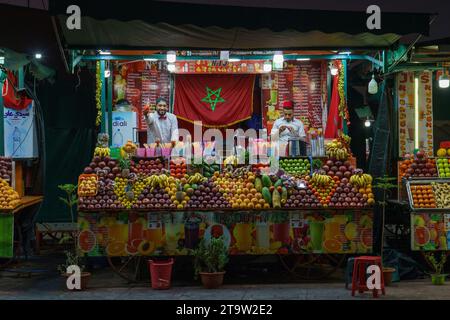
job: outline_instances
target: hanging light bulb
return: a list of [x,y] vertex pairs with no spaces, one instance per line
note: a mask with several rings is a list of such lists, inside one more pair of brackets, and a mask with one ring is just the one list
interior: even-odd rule
[[275,51],[273,58],[274,63],[278,64],[282,64],[284,62],[284,58],[283,53],[282,51]]
[[449,78],[446,74],[445,71],[439,78],[439,87],[442,88],[448,88],[450,86],[450,82]]
[[330,71],[331,75],[335,76],[336,75],[337,75],[339,70],[338,69],[334,64],[334,63],[331,62],[330,65]]
[[365,127],[370,127],[371,125],[371,121],[368,119],[366,119],[364,123]]
[[174,51],[168,51],[166,57],[167,62],[172,63],[174,63],[176,60],[176,52]]
[[374,75],[373,73],[372,78],[368,85],[368,92],[371,94],[376,94],[378,91],[378,85],[376,80],[375,79]]
[[174,72],[176,69],[176,68],[175,64],[171,63],[170,62],[167,66],[168,71],[170,72]]
[[272,70],[272,63],[269,61],[265,61],[263,65],[263,71],[266,72],[271,72]]
[[107,78],[109,78],[111,73],[109,69],[106,69],[104,73],[104,77]]
[[35,56],[36,59],[41,59],[42,58],[42,54],[40,53],[36,53]]

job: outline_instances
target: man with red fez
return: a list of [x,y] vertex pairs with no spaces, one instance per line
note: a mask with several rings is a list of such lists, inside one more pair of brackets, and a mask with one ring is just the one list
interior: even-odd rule
[[284,101],[283,104],[283,117],[276,120],[272,128],[271,133],[272,136],[278,133],[280,141],[287,142],[291,139],[299,139],[303,141],[306,141],[306,136],[303,122],[293,117],[293,105],[292,101]]

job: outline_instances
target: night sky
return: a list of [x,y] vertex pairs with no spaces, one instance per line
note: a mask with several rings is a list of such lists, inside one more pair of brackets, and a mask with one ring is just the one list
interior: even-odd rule
[[[247,6],[270,7],[306,9],[339,10],[365,11],[367,7],[372,4],[379,5],[382,11],[399,12],[412,12],[439,13],[439,17],[435,20],[431,26],[430,33],[431,37],[421,39],[423,40],[450,37],[450,1],[446,0],[345,0],[311,0],[307,1],[297,0],[181,0],[159,0],[163,1],[211,4],[230,5]],[[0,0],[0,3],[16,4],[26,6],[29,2],[31,6],[37,8],[48,8],[47,0]]]

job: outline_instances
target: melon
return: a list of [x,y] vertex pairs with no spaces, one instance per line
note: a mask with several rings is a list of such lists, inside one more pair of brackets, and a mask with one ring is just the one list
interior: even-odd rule
[[78,238],[78,246],[81,251],[85,253],[87,253],[93,250],[96,245],[96,237],[94,233],[92,231],[88,230],[84,230],[79,233]]
[[420,246],[424,246],[429,243],[431,237],[430,234],[429,229],[426,227],[416,227],[415,229],[414,236],[414,240],[416,245]]
[[372,229],[370,228],[362,228],[360,231],[360,242],[362,247],[366,250],[370,249],[372,246],[373,239],[372,234]]

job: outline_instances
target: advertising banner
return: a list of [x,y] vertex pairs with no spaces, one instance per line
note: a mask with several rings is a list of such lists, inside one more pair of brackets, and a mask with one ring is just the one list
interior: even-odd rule
[[231,255],[236,255],[331,253],[372,253],[373,212],[369,210],[344,210],[338,213],[334,210],[318,213],[317,211],[292,213],[282,212],[260,213],[228,213],[224,212],[172,213],[79,213],[78,224],[80,231],[78,245],[81,250],[91,256],[122,256],[138,254],[143,255],[189,255],[202,238],[208,241],[213,237],[223,237]]

